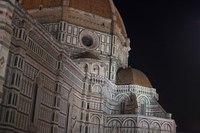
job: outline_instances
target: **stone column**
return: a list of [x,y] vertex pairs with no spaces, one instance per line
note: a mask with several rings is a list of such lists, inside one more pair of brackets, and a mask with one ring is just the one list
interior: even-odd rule
[[1,0],[0,3],[0,103],[1,103],[3,95],[3,86],[5,78],[6,72],[6,66],[8,58],[9,50],[11,42],[12,32],[12,19],[13,13],[15,2],[15,0]]

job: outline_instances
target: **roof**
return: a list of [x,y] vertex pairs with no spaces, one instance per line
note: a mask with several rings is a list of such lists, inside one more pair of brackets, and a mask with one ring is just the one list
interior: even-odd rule
[[83,11],[88,12],[92,14],[93,14],[107,18],[112,18],[112,14],[111,5],[109,1],[110,0],[70,0],[69,5],[69,7],[71,7],[75,9],[78,9]]
[[[122,34],[126,35],[126,30],[122,19],[117,9],[112,1],[113,0],[69,0],[69,4],[63,4],[67,2],[64,2],[64,0],[22,0],[22,5],[26,10],[31,11],[32,9],[35,10],[40,10],[40,12],[36,12],[36,14],[33,13],[32,15],[41,21],[41,22],[48,23],[49,20],[49,23],[53,22],[60,20],[68,20],[67,16],[70,16],[71,13],[67,11],[66,12],[70,13],[67,15],[65,13],[63,13],[62,14],[63,10],[68,10],[69,8],[64,8],[66,6],[71,8],[79,10],[96,15],[107,19],[111,19],[113,21],[115,17],[116,17],[116,23],[121,30]],[[62,10],[56,9],[54,9],[53,8],[58,7],[59,7],[63,8]],[[50,9],[50,10],[41,10],[42,8]],[[51,7],[52,9],[54,10],[51,10]],[[79,14],[82,15],[82,13]],[[54,16],[57,15],[59,16]],[[112,25],[111,23],[110,26]],[[111,29],[113,28],[108,28]]]
[[22,3],[21,3],[24,8],[28,10],[31,9],[39,9],[40,6],[42,6],[42,8],[53,7],[57,7],[62,5],[63,1],[64,0],[22,0]]
[[139,70],[129,67],[130,68],[121,69],[117,72],[116,83],[118,85],[127,85],[132,84],[139,85],[145,87],[152,88],[152,86],[148,78],[144,73]]

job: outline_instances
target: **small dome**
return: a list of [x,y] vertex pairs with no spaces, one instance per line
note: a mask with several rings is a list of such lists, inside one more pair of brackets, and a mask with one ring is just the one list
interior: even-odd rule
[[86,58],[93,59],[100,60],[96,55],[90,52],[85,52],[83,53],[82,53],[78,55],[75,57],[73,58],[75,59]]
[[116,83],[118,85],[124,85],[133,84],[142,86],[152,88],[152,86],[149,80],[145,74],[139,70],[132,68],[124,68],[126,69],[121,69],[117,72]]

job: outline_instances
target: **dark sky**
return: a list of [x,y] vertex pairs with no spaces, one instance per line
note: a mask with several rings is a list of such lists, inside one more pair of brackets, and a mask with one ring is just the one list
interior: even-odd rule
[[177,132],[200,133],[200,2],[195,2],[191,0],[150,0],[146,1],[142,0],[113,0],[120,12],[125,24],[127,30],[128,36],[131,40],[131,46],[132,50],[130,52],[129,62],[131,66],[141,70],[148,76],[152,84],[159,94],[160,98],[159,102],[167,112],[173,113],[173,117],[176,121],[177,125]]

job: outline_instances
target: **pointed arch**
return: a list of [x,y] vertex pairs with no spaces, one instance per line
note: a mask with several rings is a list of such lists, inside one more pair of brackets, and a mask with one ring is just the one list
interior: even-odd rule
[[132,127],[136,125],[136,121],[134,119],[130,118],[129,118],[125,120],[124,119],[123,125],[122,123],[123,127]]
[[145,95],[141,94],[143,95],[139,95],[137,98],[137,100],[138,102],[142,100],[145,100],[147,104],[150,104],[150,102],[149,98]]
[[148,121],[144,119],[142,119],[139,123],[139,127],[148,128],[150,127],[150,125]]
[[140,132],[143,133],[149,133],[149,129],[150,125],[148,121],[144,119],[140,121],[139,124]]
[[90,121],[91,119],[92,124],[94,121],[94,124],[100,124],[101,117],[98,115],[92,115]]
[[121,127],[122,126],[122,122],[118,119],[114,118],[110,120],[107,122],[108,127],[109,126],[110,127],[114,126]]
[[118,94],[115,98],[115,100],[119,102],[124,101],[129,101],[130,99],[129,95],[125,93],[122,93]]
[[161,129],[165,131],[166,133],[170,132],[169,133],[172,131],[172,127],[170,123],[166,122],[165,121],[162,125]]
[[96,115],[95,115],[91,117],[91,122],[92,124],[90,126],[90,132],[93,133],[100,133],[100,117]]
[[137,99],[139,106],[139,110],[141,115],[147,115],[148,107],[148,106],[150,103],[150,101],[148,97],[144,95],[140,95]]
[[119,133],[122,131],[120,131],[122,126],[122,122],[118,119],[116,118],[114,118],[110,120],[107,122],[107,127],[106,132],[109,133]]
[[102,86],[99,84],[95,84],[94,86],[93,84],[92,91],[92,92],[97,93],[102,93]]
[[159,122],[157,121],[155,121],[151,123],[150,127],[152,131],[152,133],[161,133],[161,126]]
[[136,121],[133,119],[129,118],[127,119],[123,122],[122,131],[122,132],[127,133],[133,133],[135,130]]

